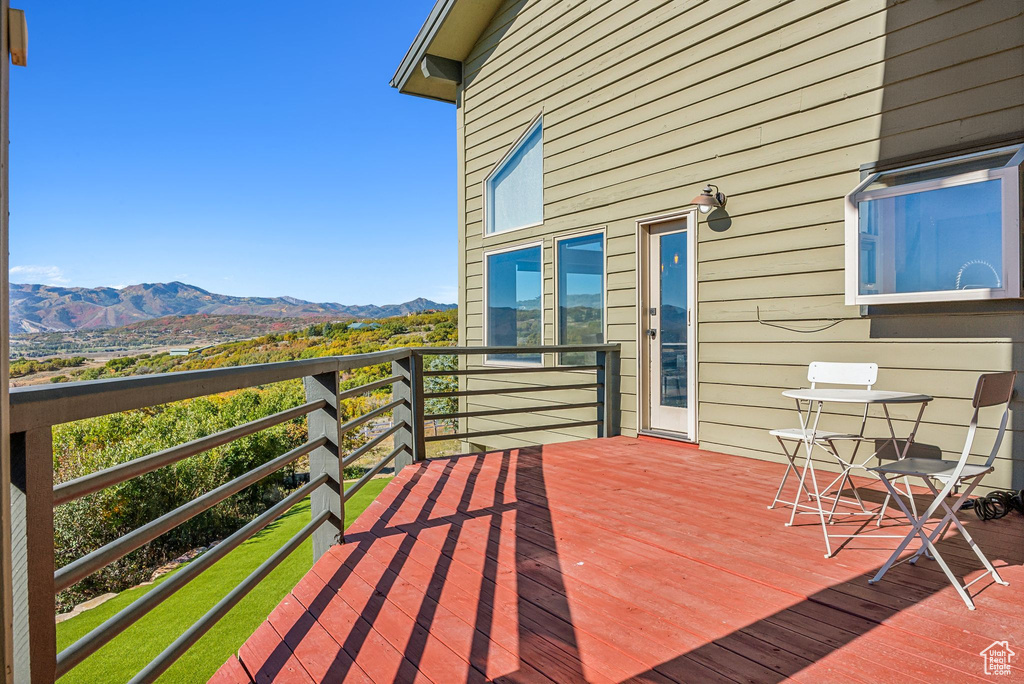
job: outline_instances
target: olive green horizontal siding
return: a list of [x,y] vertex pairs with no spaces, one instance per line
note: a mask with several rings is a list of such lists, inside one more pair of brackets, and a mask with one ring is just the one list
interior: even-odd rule
[[[780,451],[766,429],[795,422],[782,389],[806,384],[806,364],[813,360],[873,361],[880,365],[879,386],[927,392],[937,397],[925,414],[920,441],[950,456],[960,450],[978,372],[1024,367],[1024,313],[932,313],[910,308],[898,315],[861,316],[859,308],[845,306],[843,197],[857,184],[863,163],[1024,136],[1024,5],[1000,0],[887,2],[883,0],[646,1],[507,1],[465,63],[464,96],[460,104],[460,211],[465,233],[461,253],[463,338],[470,344],[483,343],[483,264],[485,251],[543,240],[544,343],[555,343],[553,249],[555,236],[587,230],[606,231],[607,340],[623,343],[622,426],[628,435],[637,429],[636,220],[683,209],[706,181],[714,181],[729,195],[728,218],[701,219],[698,229],[699,436],[703,447],[778,461]],[[544,111],[545,217],[543,226],[486,237],[482,233],[482,181],[536,115]],[[1024,484],[1024,419],[1014,419],[991,484]],[[488,447],[537,444],[578,436],[578,430],[485,440]],[[523,394],[466,400],[469,409],[523,405]],[[525,423],[517,415],[473,420],[474,430]],[[838,425],[857,420],[857,411],[832,407],[826,416]],[[547,392],[541,404],[579,400],[568,393]],[[905,407],[892,410],[901,428],[913,417]],[[993,427],[985,424],[976,451],[983,453]],[[563,413],[540,411],[528,420],[547,421]],[[519,377],[505,381],[510,388],[525,382]]]

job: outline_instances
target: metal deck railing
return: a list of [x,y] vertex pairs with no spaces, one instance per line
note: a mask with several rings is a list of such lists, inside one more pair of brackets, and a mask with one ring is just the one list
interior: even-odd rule
[[[12,491],[12,540],[14,603],[14,672],[16,681],[51,682],[69,671],[241,544],[305,498],[311,497],[312,520],[137,674],[132,682],[153,682],[301,543],[312,536],[314,561],[332,545],[343,542],[344,502],[391,463],[396,469],[425,458],[427,441],[474,438],[594,426],[599,437],[618,434],[619,345],[547,345],[532,347],[429,347],[392,349],[367,354],[11,389]],[[305,416],[308,441],[60,568],[55,568],[53,508],[268,428]],[[309,481],[66,648],[57,653],[54,598],[60,592],[307,454],[311,465]],[[306,403],[54,486],[52,428],[57,424],[295,379],[303,380]],[[540,405],[492,407],[425,414],[425,401],[457,397],[463,405],[471,398],[551,392],[594,392],[593,401],[548,401]],[[469,367],[472,357],[507,354],[558,355],[571,352],[593,353],[595,363],[584,365]],[[470,378],[495,378],[565,371],[595,374],[585,382],[466,388]],[[594,419],[548,422],[472,431],[470,421],[594,408]],[[338,402],[391,385],[393,400],[341,424]],[[390,412],[393,425],[349,453],[342,454],[342,436]],[[340,390],[340,373],[390,362],[391,376],[347,390]],[[393,448],[348,488],[343,487],[344,469],[392,438]],[[424,371],[424,356],[461,356],[460,369]],[[425,391],[425,378],[443,376],[459,381],[457,390]],[[457,421],[456,433],[425,435],[426,421]]]

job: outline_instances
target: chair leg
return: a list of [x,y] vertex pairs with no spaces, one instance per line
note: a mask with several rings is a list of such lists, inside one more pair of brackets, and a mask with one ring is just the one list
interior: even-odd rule
[[870,585],[878,582],[894,564],[901,554],[920,532],[920,527],[917,519],[911,512],[896,493],[893,485],[891,481],[883,476],[881,478],[886,488],[890,490],[893,498],[904,513],[911,522],[913,528],[900,543],[883,566],[879,569],[874,577],[868,581]]
[[[955,526],[996,583],[1006,586],[1010,583],[1002,579],[998,572],[981,550],[971,535],[959,520],[956,514],[968,496],[980,482],[980,477],[976,477],[957,498],[951,507],[944,501],[940,502],[946,513],[939,527],[933,535],[941,541],[941,536],[945,534],[945,530],[951,525]],[[934,486],[929,482],[929,487],[935,492]],[[942,534],[937,534],[940,529]]]
[[[788,479],[790,472],[797,473],[797,468],[795,462],[795,456],[799,447],[794,448],[794,452],[792,455],[786,447],[785,443],[781,438],[777,437],[781,448],[787,459],[788,463],[783,477],[776,494],[772,502],[767,508],[771,510],[779,503],[780,497]],[[796,496],[796,501],[799,501],[800,491],[798,490]]]
[[948,566],[931,540],[927,535],[922,534],[925,544],[944,573],[953,585],[962,599],[970,610],[974,610],[976,606],[964,587]]
[[[888,489],[888,485],[887,488],[886,494],[879,512],[878,519],[876,525],[879,529],[881,527],[892,496]],[[877,463],[878,467],[882,465],[882,460],[880,455],[876,455]],[[879,480],[884,482],[885,480],[884,476],[878,474]]]
[[[853,485],[852,478],[850,483],[853,493],[863,513],[871,513],[866,508],[862,499],[859,493],[858,487],[854,483]],[[852,465],[851,468],[852,471]]]
[[[886,422],[890,432],[893,448],[898,460],[901,461],[905,458],[915,435],[923,413],[924,405],[920,409],[915,425],[910,436],[905,440],[903,450],[899,446],[899,440],[896,435],[888,409],[886,405],[882,404],[883,411]],[[909,477],[903,477],[909,503],[915,519],[918,515],[916,503],[913,497]],[[896,496],[894,489],[893,495]]]
[[[804,466],[799,479],[798,490],[798,497],[800,491],[807,491],[805,483],[807,471],[811,461],[809,453],[806,458]],[[788,527],[793,526],[797,509],[797,505],[794,505],[792,508],[790,521],[785,525]],[[820,499],[818,502],[820,508]]]
[[[975,605],[967,590],[968,585],[963,584],[950,569],[935,545],[934,541],[944,535],[947,527],[951,524],[956,526],[996,583],[1007,585],[984,555],[957,517],[956,512],[968,495],[981,479],[976,477],[969,487],[957,498],[952,507],[943,500],[938,500],[939,493],[931,482],[926,480],[929,487],[935,493],[939,504],[945,509],[946,513],[934,530],[929,534],[923,528],[928,521],[923,516],[915,517],[894,490],[893,497],[911,522],[913,528],[904,539],[883,566],[869,582],[871,584],[877,583],[893,565],[899,556],[915,537],[921,537],[922,546],[909,561],[914,562],[922,553],[929,553],[949,580],[969,610],[975,610]],[[896,489],[890,479],[883,478],[886,487],[892,490]],[[934,503],[925,512],[931,509]]]
[[862,514],[871,514],[866,508],[855,484],[853,483],[851,474],[854,467],[856,467],[853,462],[844,460],[839,454],[834,442],[828,440],[829,452],[836,460],[840,468],[841,473],[822,491],[827,492],[834,484],[839,483],[835,498],[829,514],[829,524],[833,523],[835,515],[841,494],[845,486],[849,485],[853,491],[854,496]]
[[841,494],[846,484],[849,480],[849,471],[844,471],[840,477],[839,485],[828,516],[828,523],[831,524],[834,522],[834,518]]
[[[934,543],[941,543],[952,522],[947,514],[942,520],[936,529],[938,532],[937,536],[932,535]],[[915,554],[909,561],[910,564],[916,564],[917,560],[923,555],[932,561],[934,559],[926,545],[922,545]],[[924,478],[927,485],[935,497],[939,497],[939,492],[930,479]]]
[[[827,558],[831,557],[832,553],[827,525],[823,509],[821,503],[820,491],[818,488],[814,467],[811,465],[810,470],[813,488],[817,494],[817,507],[820,521],[822,528],[826,550],[825,557]],[[811,461],[808,458],[808,463]]]
[[905,477],[903,478],[906,491],[906,495],[908,500],[910,504],[911,509],[916,517],[918,514],[916,503],[912,491],[912,489],[909,477]]

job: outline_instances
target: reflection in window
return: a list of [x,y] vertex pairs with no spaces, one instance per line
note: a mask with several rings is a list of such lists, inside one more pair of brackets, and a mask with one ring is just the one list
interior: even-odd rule
[[859,292],[865,294],[933,292],[1002,287],[1002,203],[1001,179],[985,181],[859,202],[859,225],[861,258]]
[[[486,255],[486,312],[487,346],[539,346],[542,340],[541,279],[541,246]],[[540,354],[500,354],[487,356],[487,361],[496,361],[540,364],[542,359]]]
[[[560,344],[577,345],[602,343],[604,339],[604,258],[603,235],[595,234],[557,241],[558,291],[558,340]],[[596,352],[569,352],[560,355],[560,363],[568,365],[592,365],[596,363]]]
[[687,264],[687,231],[679,231],[659,236],[660,272],[659,331],[657,337],[659,341],[661,360],[661,405],[682,408],[687,408],[688,334],[688,287]]
[[973,300],[1018,297],[1020,292],[1020,167],[1024,160],[1024,147],[1019,145],[869,174],[846,198],[846,304],[856,305],[933,301]]
[[503,162],[485,181],[486,233],[491,234],[542,223],[543,219],[543,167],[542,122],[538,120],[523,139]]

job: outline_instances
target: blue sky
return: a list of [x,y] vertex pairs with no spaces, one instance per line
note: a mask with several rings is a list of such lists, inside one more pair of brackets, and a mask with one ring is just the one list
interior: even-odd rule
[[326,0],[177,2],[146,0],[92,3],[22,0],[29,26],[29,67],[11,69],[11,280],[92,287],[179,280],[225,294],[296,297],[353,304],[398,302],[421,296],[453,303],[456,297],[455,115],[453,105],[397,94],[389,80],[434,0],[390,0],[387,4]]

